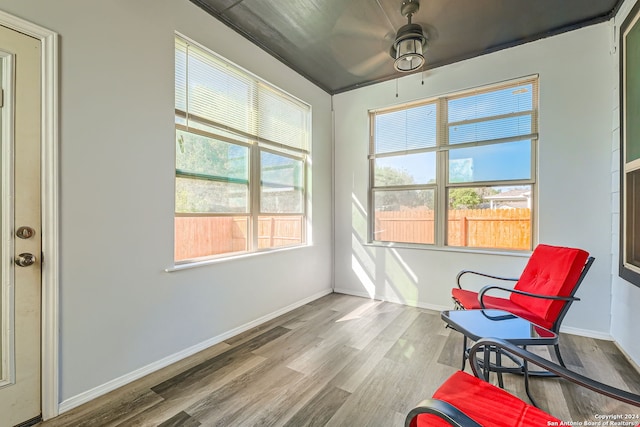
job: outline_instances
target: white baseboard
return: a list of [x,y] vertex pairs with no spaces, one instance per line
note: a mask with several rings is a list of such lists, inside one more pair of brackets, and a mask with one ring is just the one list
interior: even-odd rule
[[332,289],[327,289],[269,314],[231,330],[159,360],[101,385],[69,398],[60,403],[58,409],[59,415],[79,406],[105,394],[179,361],[252,328],[275,318],[310,302],[332,293]]
[[591,338],[604,340],[609,341],[614,341],[613,337],[608,333],[572,327],[565,327],[563,325],[560,329],[560,332],[563,333],[580,336]]
[[618,342],[614,340],[614,343],[623,355],[629,362],[636,371],[640,374],[640,366],[629,354],[626,350],[622,348]]
[[335,294],[336,293],[355,296],[364,298],[373,299],[377,299],[377,298],[370,296],[368,293],[364,292],[355,292],[353,291],[340,288],[334,288],[333,290]]
[[386,296],[378,295],[374,295],[372,298],[367,292],[355,292],[351,290],[339,288],[335,288],[334,291],[336,293],[355,296],[377,300],[390,302],[409,306],[422,308],[440,312],[440,311],[449,310],[453,309],[453,303],[449,306],[445,306],[433,304],[426,303],[418,301],[408,301],[402,300],[398,298],[390,298]]

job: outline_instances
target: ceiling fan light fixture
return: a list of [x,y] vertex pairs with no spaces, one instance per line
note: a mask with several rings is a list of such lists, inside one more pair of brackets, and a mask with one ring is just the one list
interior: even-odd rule
[[418,33],[411,33],[410,35],[398,38],[394,44],[395,52],[395,57],[394,68],[400,72],[409,72],[421,68],[425,61],[425,58],[423,53],[426,40],[422,34],[422,32]]
[[394,68],[400,72],[410,72],[419,69],[425,62],[424,54],[427,47],[427,39],[421,26],[420,25],[411,23],[412,16],[419,8],[419,2],[416,0],[404,0],[401,9],[401,13],[407,17],[408,23],[400,28],[396,34],[396,38],[391,48],[391,55],[394,59]]
[[417,50],[417,48],[419,41],[411,38],[410,40],[406,40],[400,43],[396,59],[394,63],[394,67],[397,71],[404,72],[409,72],[420,68],[424,64],[425,60],[424,56]]

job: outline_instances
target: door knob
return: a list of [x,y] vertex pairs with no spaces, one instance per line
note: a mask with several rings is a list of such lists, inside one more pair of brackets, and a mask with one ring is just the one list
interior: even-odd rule
[[18,266],[22,267],[26,267],[32,265],[36,262],[36,258],[33,254],[29,253],[22,253],[15,257],[15,262]]

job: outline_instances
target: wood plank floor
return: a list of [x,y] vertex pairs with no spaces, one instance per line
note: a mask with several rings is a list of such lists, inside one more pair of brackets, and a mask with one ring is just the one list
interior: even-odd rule
[[[460,367],[462,335],[444,327],[438,312],[338,294],[331,294],[257,327],[49,421],[40,423],[41,427],[72,426],[183,426],[402,426],[405,414],[421,400],[430,396],[445,379]],[[561,345],[565,361],[570,368],[617,387],[640,393],[640,376],[612,342],[562,334]],[[557,379],[533,379],[532,390],[541,407],[562,420],[576,422],[597,421],[596,414],[640,414],[640,409],[611,401]],[[505,387],[511,392],[525,398],[521,377],[505,375]],[[548,357],[549,353],[544,349],[537,351]]]

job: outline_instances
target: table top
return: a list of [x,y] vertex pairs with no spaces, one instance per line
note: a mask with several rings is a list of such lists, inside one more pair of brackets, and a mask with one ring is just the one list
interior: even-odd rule
[[503,339],[516,345],[553,345],[558,343],[558,335],[549,330],[503,310],[489,309],[479,309],[477,310],[449,310],[441,312],[441,318],[454,329],[475,341],[489,337]]

